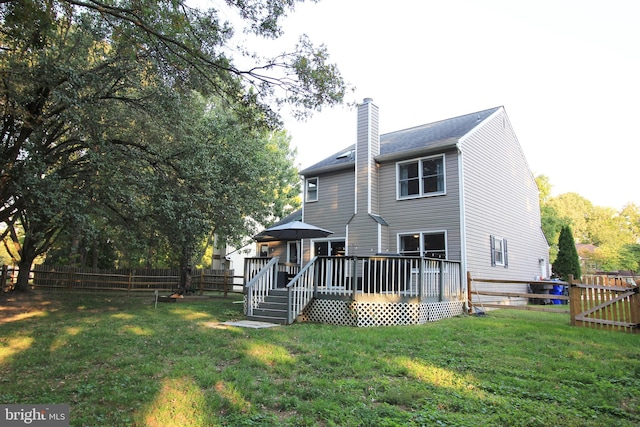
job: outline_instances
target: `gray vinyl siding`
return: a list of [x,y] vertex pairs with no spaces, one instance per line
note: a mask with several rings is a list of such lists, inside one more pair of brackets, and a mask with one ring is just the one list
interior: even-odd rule
[[[304,203],[303,216],[303,221],[316,226],[330,230],[334,233],[328,237],[332,239],[346,237],[346,225],[354,213],[355,196],[354,181],[354,168],[353,167],[324,175],[319,175],[318,190],[318,202]],[[309,241],[305,239],[303,247],[303,260],[308,262],[310,252]]]
[[378,107],[370,103],[359,106],[358,113],[356,156],[357,185],[362,190],[357,193],[357,209],[358,213],[369,213],[369,197],[371,202],[371,213],[377,213],[377,183],[376,164],[373,158],[380,153],[380,142],[378,128],[379,124],[378,117]]
[[440,231],[447,231],[447,259],[461,261],[460,221],[458,163],[457,151],[453,150],[445,151],[446,187],[446,194],[442,195],[402,200],[396,200],[397,179],[396,174],[396,162],[385,162],[379,166],[379,188],[380,214],[388,224],[389,248],[383,250],[387,252],[395,252],[399,251],[397,235],[406,233]]
[[[539,259],[543,257],[548,264],[548,246],[541,229],[538,189],[506,114],[502,108],[475,130],[461,144],[463,160],[466,240],[467,248],[467,270],[476,278],[523,280],[532,280],[541,273]],[[490,239],[492,235],[506,239],[507,245],[508,267],[491,265]],[[494,285],[484,285],[484,290],[499,287]]]

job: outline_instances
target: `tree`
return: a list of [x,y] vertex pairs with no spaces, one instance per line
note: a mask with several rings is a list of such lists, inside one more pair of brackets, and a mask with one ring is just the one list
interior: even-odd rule
[[586,243],[590,242],[590,236],[588,224],[589,219],[593,216],[593,204],[588,200],[576,193],[564,193],[549,200],[548,205],[555,209],[559,217],[565,219],[573,230],[575,240],[579,243]]
[[175,168],[170,176],[174,183],[153,198],[159,220],[157,230],[173,237],[170,241],[179,257],[179,263],[183,272],[182,291],[187,291],[190,270],[196,259],[201,258],[202,242],[208,238],[212,230],[221,241],[238,243],[240,238],[257,231],[252,227],[255,222],[264,223],[274,217],[281,217],[300,205],[297,169],[293,166],[294,158],[289,146],[289,138],[281,131],[274,131],[254,126],[255,120],[245,120],[252,112],[227,111],[217,100],[209,100],[196,134],[184,154],[175,156]]
[[537,175],[535,180],[539,190],[540,212],[542,230],[550,246],[550,261],[556,258],[558,250],[558,240],[560,231],[563,225],[567,224],[567,220],[561,218],[556,208],[550,204],[552,186],[550,183],[549,178],[544,175]]
[[559,247],[558,254],[552,268],[552,273],[568,282],[570,274],[579,281],[581,273],[580,263],[574,240],[572,231],[570,226],[566,225],[562,227],[559,238]]
[[[144,195],[125,193],[125,189],[140,188],[133,185],[114,189],[114,195],[103,198],[109,185],[104,176],[114,177],[112,158],[124,158],[121,170],[138,170],[161,175],[176,168],[170,151],[189,138],[188,128],[178,126],[182,109],[190,103],[191,90],[216,95],[225,108],[233,111],[260,129],[279,125],[277,107],[287,102],[300,117],[323,106],[342,102],[346,87],[335,66],[327,63],[328,56],[324,47],[316,48],[304,37],[295,50],[261,62],[258,56],[241,49],[251,61],[246,69],[239,68],[232,57],[226,55],[234,28],[213,10],[202,11],[188,7],[183,1],[119,1],[77,0],[45,2],[18,0],[0,3],[2,26],[0,33],[0,106],[3,110],[0,156],[0,221],[6,225],[2,237],[10,237],[18,248],[20,271],[17,288],[26,288],[29,268],[35,257],[52,246],[65,226],[80,230],[92,223],[90,216],[98,219],[102,207],[110,209],[109,216],[138,224],[153,213],[144,202],[129,208],[126,203],[144,201]],[[248,2],[229,1],[257,36],[276,37],[280,34],[278,19],[295,6],[295,0],[255,0]],[[176,140],[177,127],[185,134]],[[172,207],[180,210],[185,204],[175,203]],[[18,228],[25,230],[21,238]]]

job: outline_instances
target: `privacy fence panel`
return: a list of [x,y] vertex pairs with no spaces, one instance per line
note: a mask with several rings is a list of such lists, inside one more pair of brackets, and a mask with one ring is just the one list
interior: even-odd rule
[[[604,280],[600,278],[591,281],[595,283],[572,283],[570,289],[571,325],[605,329],[620,330],[635,333],[640,333],[640,295],[638,286],[632,285],[622,280]],[[583,277],[583,282],[588,281]]]
[[[180,282],[180,269],[113,269],[107,270],[103,269],[81,268],[39,265],[32,270],[32,282],[34,287],[74,289],[112,290],[135,291],[176,291]],[[215,291],[231,292],[234,275],[232,270],[222,270],[205,269],[192,271],[191,292]]]

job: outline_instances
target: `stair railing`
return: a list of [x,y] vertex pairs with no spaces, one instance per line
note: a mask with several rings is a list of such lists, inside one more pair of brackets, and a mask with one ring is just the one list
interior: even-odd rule
[[264,301],[270,290],[275,288],[277,283],[278,257],[275,257],[270,259],[268,263],[257,272],[253,276],[246,284],[244,289],[246,306],[246,316],[252,316],[254,308],[257,308],[260,303]]
[[315,266],[317,257],[314,257],[286,286],[288,292],[287,315],[287,323],[291,324],[310,302],[313,298],[316,285],[315,276]]

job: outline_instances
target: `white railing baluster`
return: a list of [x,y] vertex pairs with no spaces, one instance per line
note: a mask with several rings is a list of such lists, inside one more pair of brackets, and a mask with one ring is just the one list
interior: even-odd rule
[[[293,321],[315,296],[330,295],[338,297],[350,297],[355,300],[360,296],[384,295],[389,297],[410,298],[418,297],[420,301],[459,301],[467,298],[463,293],[464,285],[460,262],[417,257],[384,256],[366,257],[323,257],[316,257],[300,270],[287,286],[289,294],[289,322]],[[245,261],[245,272],[247,303],[247,309],[249,316],[256,307],[276,285],[277,258],[257,258]]]

